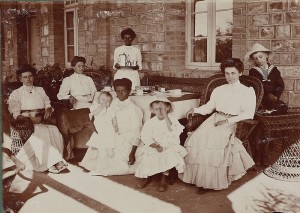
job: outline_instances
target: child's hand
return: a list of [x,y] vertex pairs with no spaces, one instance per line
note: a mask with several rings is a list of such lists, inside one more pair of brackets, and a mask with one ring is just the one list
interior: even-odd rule
[[160,103],[160,109],[165,118],[167,116],[168,112],[168,111],[165,104],[161,102]]
[[101,103],[100,106],[96,108],[93,112],[93,115],[97,115],[105,108]]
[[278,98],[276,98],[278,97],[272,94],[269,94],[268,97],[269,101],[277,101]]
[[155,148],[158,152],[162,152],[163,150],[163,149],[160,145],[156,143],[152,143],[150,146],[150,147]]

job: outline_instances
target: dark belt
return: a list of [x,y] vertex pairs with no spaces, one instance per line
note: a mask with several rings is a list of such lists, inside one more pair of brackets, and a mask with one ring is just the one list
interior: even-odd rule
[[224,116],[228,118],[233,117],[238,115],[234,115],[227,113],[225,113],[220,111],[216,111],[216,113],[218,113],[220,115]]

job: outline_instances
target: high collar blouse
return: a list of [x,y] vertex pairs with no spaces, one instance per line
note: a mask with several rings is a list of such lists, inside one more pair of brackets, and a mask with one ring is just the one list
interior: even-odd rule
[[29,87],[24,85],[19,88],[13,91],[10,96],[8,100],[9,109],[10,113],[12,113],[14,118],[18,118],[16,117],[21,114],[21,110],[29,110],[42,109],[51,107],[49,98],[42,87],[37,87],[33,86]]
[[218,87],[214,89],[211,95],[210,99],[206,104],[194,109],[194,113],[199,113],[203,115],[209,114],[215,111],[218,111],[236,116],[227,119],[230,122],[237,122],[242,120],[249,119],[253,118],[255,112],[256,104],[256,96],[253,87],[248,87],[244,85],[238,81],[233,84],[225,84]]
[[[81,99],[78,101],[87,101],[85,102],[92,101],[92,99],[94,94],[97,90],[95,85],[94,82],[91,77],[81,74],[73,73],[71,76],[64,78],[58,94],[57,93],[58,100],[67,99],[72,95],[74,98],[79,97],[76,99]],[[86,100],[81,100],[84,95],[86,98]]]

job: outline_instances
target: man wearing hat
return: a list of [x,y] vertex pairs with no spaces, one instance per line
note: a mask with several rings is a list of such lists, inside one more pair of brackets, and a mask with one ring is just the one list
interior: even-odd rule
[[[269,59],[272,55],[271,51],[260,44],[256,42],[252,47],[250,51],[245,54],[244,60],[253,66],[249,71],[249,76],[252,76],[258,79],[262,82],[264,89],[264,96],[261,104],[260,109],[265,110],[271,110],[271,115],[275,115],[286,114],[288,107],[283,101],[279,100],[282,93],[284,89],[284,82],[281,76],[281,74],[277,67],[269,63]],[[263,143],[258,143],[256,159],[256,164],[260,165],[262,160],[263,165],[268,165],[267,152],[268,142]]]

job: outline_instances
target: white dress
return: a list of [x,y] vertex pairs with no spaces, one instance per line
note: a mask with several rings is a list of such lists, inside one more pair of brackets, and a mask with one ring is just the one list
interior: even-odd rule
[[124,46],[117,47],[114,52],[114,61],[113,69],[117,69],[114,66],[116,63],[125,68],[118,69],[118,70],[114,76],[114,80],[124,78],[128,78],[132,83],[132,89],[134,90],[136,86],[140,86],[140,79],[138,71],[130,68],[126,68],[124,67],[134,66],[138,65],[140,71],[142,69],[142,65],[141,60],[142,60],[141,53],[139,48],[134,46],[128,46],[122,45]]
[[[142,113],[141,109],[134,104],[130,99],[126,99],[125,101],[121,101],[117,98],[112,101],[111,106],[112,111],[116,116],[119,134],[115,134],[115,145],[113,158],[107,155],[106,149],[99,147],[95,153],[94,150],[87,152],[83,159],[80,163],[80,165],[90,171],[92,171],[98,175],[106,176],[111,175],[117,175],[134,174],[139,161],[138,156],[139,151],[137,149],[136,156],[136,163],[131,166],[128,165],[129,155],[131,151],[133,145],[139,146],[140,142],[140,133],[142,126]],[[97,137],[97,140],[101,142],[102,141],[108,138],[103,138]],[[97,132],[102,130],[100,129],[97,128]]]
[[[247,169],[251,168],[254,164],[253,160],[247,152],[239,139],[235,135],[236,123],[241,120],[253,118],[255,110],[256,100],[254,89],[244,86],[239,81],[234,84],[227,84],[216,88],[212,93],[209,102],[204,105],[194,109],[195,113],[199,113],[203,115],[208,114],[216,110],[217,111],[234,115],[238,115],[229,118],[218,113],[214,113],[199,126],[187,139],[185,144],[188,154],[185,158],[186,166],[184,173],[178,176],[183,182],[194,184],[199,187],[217,190],[228,188],[232,181],[238,179],[244,175]],[[228,119],[228,123],[217,127],[213,126],[216,121]]]
[[[92,150],[101,149],[105,149],[107,150],[115,148],[115,136],[116,136],[114,127],[112,121],[112,120],[114,116],[111,108],[110,107],[108,108],[104,108],[99,114],[94,116],[94,124],[97,131],[93,133],[86,145],[90,147],[88,148]],[[90,109],[91,113],[94,109],[96,109],[97,105],[90,107]],[[92,153],[92,151],[88,151],[88,153]]]
[[[186,149],[180,145],[180,141],[179,136],[184,128],[174,117],[170,116],[169,117],[172,123],[172,131],[169,130],[165,118],[164,120],[160,120],[155,116],[145,123],[142,129],[141,134],[141,139],[144,144],[143,148],[141,150],[141,162],[138,166],[136,171],[135,176],[141,178],[146,178],[155,174],[166,171],[174,167],[177,169],[178,173],[183,173],[185,164],[184,159],[187,153]],[[151,144],[155,143],[155,142],[163,148],[163,152],[159,152],[154,148],[150,147]]]
[[91,102],[96,91],[97,91],[96,87],[92,78],[83,74],[81,74],[73,73],[71,76],[64,78],[62,83],[60,87],[59,94],[58,92],[57,97],[59,100],[68,99],[71,95],[77,99],[77,102],[73,105],[73,109],[88,108],[91,106]]
[[[24,163],[27,170],[33,170],[41,172],[45,171],[55,164],[61,161],[65,162],[62,157],[63,149],[63,140],[62,136],[56,126],[51,125],[39,124],[34,124],[34,132],[21,149],[16,156],[20,161]],[[14,90],[11,94],[8,101],[10,114],[11,112],[14,118],[21,114],[21,110],[30,110],[41,109],[50,107],[50,101],[43,88],[41,87],[33,87],[31,93],[24,88],[27,86],[23,86],[18,89]]]

